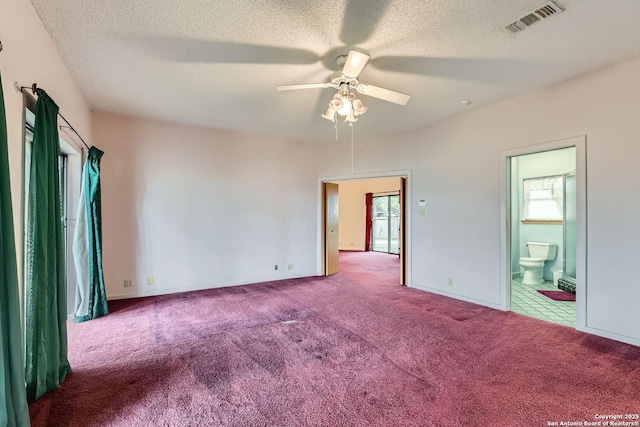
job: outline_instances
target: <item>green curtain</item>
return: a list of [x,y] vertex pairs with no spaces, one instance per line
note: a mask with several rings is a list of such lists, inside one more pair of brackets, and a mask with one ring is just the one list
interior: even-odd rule
[[58,157],[60,153],[57,121],[58,107],[44,91],[39,90],[36,108],[33,144],[32,148],[30,178],[28,193],[28,211],[26,265],[27,302],[26,307],[26,371],[27,399],[32,400],[37,399],[49,391],[57,389],[71,370],[67,357],[66,302],[66,286],[64,262],[64,250],[65,246],[62,217],[62,206],[58,165]]
[[14,228],[11,197],[5,108],[2,87],[2,80],[0,75],[0,340],[1,344],[0,359],[0,426],[19,427],[30,425],[29,415],[26,396],[22,346],[22,331],[20,318],[18,280]]
[[73,246],[74,260],[77,276],[76,298],[75,305],[75,322],[81,322],[99,317],[108,314],[108,307],[104,281],[102,261],[102,230],[101,209],[100,160],[104,153],[95,147],[91,147],[83,171],[83,180]]

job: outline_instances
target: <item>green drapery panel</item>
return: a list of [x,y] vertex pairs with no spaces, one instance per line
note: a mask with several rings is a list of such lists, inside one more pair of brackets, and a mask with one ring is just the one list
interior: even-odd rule
[[28,211],[26,265],[26,282],[27,291],[26,318],[26,369],[27,399],[32,400],[37,399],[49,391],[57,389],[71,370],[67,357],[66,300],[66,287],[64,261],[64,239],[58,158],[60,153],[57,121],[58,107],[44,91],[39,91],[36,105],[34,134],[31,159],[30,180],[28,192]]
[[5,108],[2,87],[2,81],[0,76],[0,340],[1,344],[0,361],[0,426],[18,427],[29,426],[30,422],[26,396],[22,346],[22,332],[20,316],[20,308],[14,227],[11,197]]
[[100,160],[104,153],[95,147],[91,147],[83,171],[83,180],[73,246],[74,260],[77,276],[75,311],[75,322],[81,322],[99,317],[108,314],[108,307],[105,288],[102,261],[102,230],[101,209]]

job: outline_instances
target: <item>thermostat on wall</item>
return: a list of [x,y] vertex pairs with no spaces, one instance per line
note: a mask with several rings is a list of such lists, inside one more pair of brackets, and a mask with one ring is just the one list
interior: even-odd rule
[[425,207],[426,205],[426,199],[420,199],[418,203],[419,207]]

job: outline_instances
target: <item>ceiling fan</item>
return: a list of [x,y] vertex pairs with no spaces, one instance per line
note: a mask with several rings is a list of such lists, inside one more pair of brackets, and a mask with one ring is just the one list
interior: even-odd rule
[[356,93],[362,94],[404,106],[410,100],[410,95],[359,82],[357,78],[367,63],[370,57],[363,53],[351,49],[345,61],[345,55],[337,57],[337,63],[344,61],[344,65],[340,75],[325,83],[320,83],[289,85],[282,85],[277,87],[278,91],[320,88],[332,88],[338,90],[330,102],[327,111],[321,116],[328,120],[335,122],[339,116],[345,117],[345,122],[353,123],[358,120],[358,117],[366,112],[367,108],[357,96]]

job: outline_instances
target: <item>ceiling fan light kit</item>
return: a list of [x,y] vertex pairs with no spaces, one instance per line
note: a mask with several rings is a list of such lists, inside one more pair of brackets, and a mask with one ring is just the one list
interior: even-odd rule
[[374,86],[360,83],[357,79],[370,57],[366,54],[351,50],[347,56],[341,55],[335,60],[339,64],[344,64],[341,74],[329,83],[324,83],[293,85],[277,86],[278,91],[318,88],[333,88],[338,90],[329,103],[329,107],[322,117],[330,121],[337,123],[338,116],[344,117],[346,122],[351,125],[358,120],[358,116],[363,115],[368,109],[355,93],[363,94],[401,105],[405,105],[410,98],[410,95]]
[[361,115],[365,113],[368,109],[363,103],[360,99],[355,99],[353,103],[353,108],[354,110],[357,115]]
[[324,118],[334,122],[337,120],[337,116],[341,116],[345,117],[345,122],[353,123],[353,122],[357,121],[357,116],[363,114],[367,111],[367,107],[365,107],[361,100],[356,97],[350,90],[348,83],[342,83],[339,87],[339,91],[335,94],[333,98],[329,103],[329,108],[326,113],[321,116]]

